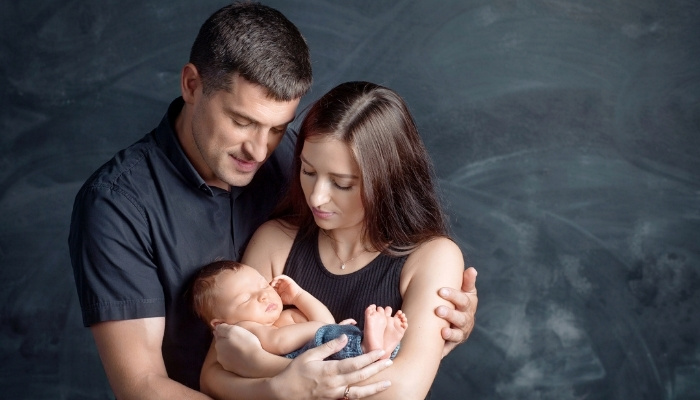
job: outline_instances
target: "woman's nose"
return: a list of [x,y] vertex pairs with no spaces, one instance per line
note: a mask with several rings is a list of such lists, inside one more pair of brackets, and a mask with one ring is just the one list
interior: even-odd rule
[[316,207],[320,206],[329,202],[330,198],[329,184],[319,179],[316,182],[314,186],[310,197],[310,201],[312,206]]

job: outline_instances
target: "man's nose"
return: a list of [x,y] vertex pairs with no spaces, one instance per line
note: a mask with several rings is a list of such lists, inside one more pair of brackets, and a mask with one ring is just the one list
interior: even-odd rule
[[253,160],[257,162],[263,162],[267,156],[269,135],[270,135],[269,130],[265,128],[260,128],[255,130],[244,144],[244,150],[251,158]]

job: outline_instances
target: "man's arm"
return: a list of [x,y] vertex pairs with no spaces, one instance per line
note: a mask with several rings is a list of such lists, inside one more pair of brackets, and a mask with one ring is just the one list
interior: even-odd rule
[[161,348],[164,333],[165,321],[164,317],[102,322],[90,327],[93,334],[101,360],[112,389],[117,399],[123,400],[134,399],[210,399],[204,395],[168,378],[162,355]]
[[444,299],[451,302],[455,307],[454,311],[448,307],[442,306],[436,308],[436,315],[444,319],[450,323],[450,327],[443,328],[441,332],[443,338],[446,342],[443,351],[443,357],[445,356],[460,344],[467,340],[475,325],[475,315],[478,304],[478,299],[476,285],[477,270],[473,267],[469,267],[464,271],[461,290],[456,290],[452,288],[441,288],[438,293]]

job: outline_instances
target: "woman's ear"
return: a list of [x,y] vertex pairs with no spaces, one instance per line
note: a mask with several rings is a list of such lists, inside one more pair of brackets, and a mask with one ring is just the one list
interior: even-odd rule
[[202,81],[198,69],[191,63],[187,63],[183,68],[181,74],[181,93],[183,98],[186,103],[190,104],[194,103],[196,94],[198,89],[201,91]]

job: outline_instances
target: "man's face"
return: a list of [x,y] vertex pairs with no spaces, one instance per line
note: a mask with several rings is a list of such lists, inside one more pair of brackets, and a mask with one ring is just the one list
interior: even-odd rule
[[230,186],[244,186],[250,183],[255,173],[280,142],[288,125],[294,118],[299,99],[286,102],[267,98],[267,90],[235,74],[230,91],[219,90],[207,96],[202,95],[201,84],[194,97],[192,120],[192,135],[198,154],[192,163],[208,184],[228,190]]

